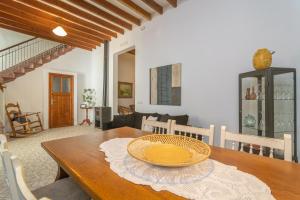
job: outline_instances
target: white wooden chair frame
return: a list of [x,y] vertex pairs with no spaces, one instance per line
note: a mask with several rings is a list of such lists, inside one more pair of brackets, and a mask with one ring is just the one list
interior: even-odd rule
[[[171,121],[173,120],[168,120],[167,122],[163,122],[150,120],[147,120],[146,116],[143,116],[142,121],[141,131],[142,130],[144,131],[145,130],[145,126],[152,126],[154,130],[153,131],[154,133],[165,133],[164,129],[165,131],[166,129],[166,133],[171,133]],[[158,132],[157,131],[158,129]]]
[[[17,160],[16,156],[12,156],[7,147],[7,139],[5,135],[1,134],[0,135],[0,153],[4,171],[5,177],[7,184],[9,187],[10,193],[12,200],[37,200],[27,186],[25,182],[23,177],[23,173],[21,163]],[[47,198],[46,198],[42,198],[39,200],[51,200]]]
[[171,125],[171,133],[174,134],[175,134],[175,131],[177,131],[181,133],[184,133],[185,136],[187,136],[187,133],[192,134],[190,135],[195,134],[197,137],[198,135],[203,136],[207,136],[209,138],[208,143],[209,145],[213,145],[214,135],[214,125],[210,125],[210,127],[209,129],[203,128],[194,127],[190,126],[180,125],[176,124],[176,121],[174,120],[172,120]]
[[225,142],[228,141],[232,141],[232,148],[234,151],[235,147],[235,143],[241,143],[240,150],[241,151],[243,151],[244,143],[249,144],[249,153],[253,153],[253,145],[258,145],[260,146],[259,151],[259,155],[263,156],[263,148],[261,147],[269,147],[270,149],[270,153],[269,157],[273,158],[273,153],[274,149],[284,150],[284,160],[288,161],[292,161],[292,142],[291,135],[289,134],[284,134],[284,139],[279,139],[263,137],[259,136],[249,135],[234,133],[226,131],[226,126],[222,126],[221,129],[221,147],[225,149]]
[[[37,200],[37,199],[30,190],[26,184],[23,173],[23,168],[20,162],[17,158],[16,156],[11,156],[10,159],[13,170],[14,173],[17,186],[18,194],[20,200],[26,199],[27,200]],[[51,200],[48,198],[44,197],[39,200]]]

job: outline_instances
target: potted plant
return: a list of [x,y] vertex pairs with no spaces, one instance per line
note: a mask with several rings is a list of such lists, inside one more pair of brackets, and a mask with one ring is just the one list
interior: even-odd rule
[[86,88],[88,89],[84,89],[83,92],[82,97],[83,95],[83,104],[87,107],[94,107],[96,103],[96,93],[95,89],[94,89]]

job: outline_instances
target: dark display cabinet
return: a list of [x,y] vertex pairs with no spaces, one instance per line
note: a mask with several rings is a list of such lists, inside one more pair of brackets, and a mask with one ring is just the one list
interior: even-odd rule
[[[293,159],[297,161],[297,135],[296,96],[296,69],[292,68],[270,68],[263,70],[259,70],[243,73],[239,75],[239,133],[282,139],[284,134],[291,134],[293,141]],[[283,153],[279,150],[274,153],[274,157],[282,157]]]

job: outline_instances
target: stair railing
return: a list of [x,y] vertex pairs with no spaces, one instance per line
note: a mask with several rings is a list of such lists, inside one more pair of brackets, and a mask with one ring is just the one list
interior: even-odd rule
[[62,45],[62,44],[48,40],[39,38],[33,38],[17,44],[4,49],[0,50],[0,71],[2,71],[14,66],[27,60],[50,50],[54,48]]

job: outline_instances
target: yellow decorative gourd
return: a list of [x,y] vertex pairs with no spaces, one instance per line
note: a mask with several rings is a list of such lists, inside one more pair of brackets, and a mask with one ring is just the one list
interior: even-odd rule
[[253,60],[253,65],[256,70],[260,70],[269,68],[271,66],[272,62],[272,54],[276,53],[272,51],[272,52],[265,48],[261,49],[258,49],[254,55]]

